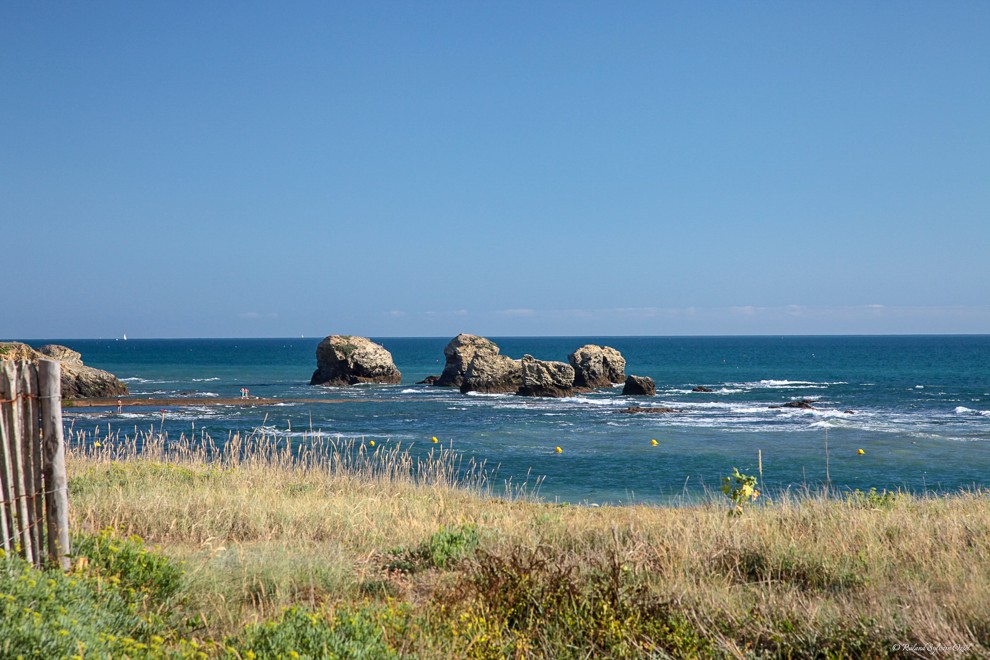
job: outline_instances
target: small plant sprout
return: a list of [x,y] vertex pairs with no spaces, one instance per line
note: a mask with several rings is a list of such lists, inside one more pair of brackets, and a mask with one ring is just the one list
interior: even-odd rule
[[733,512],[737,514],[741,513],[744,505],[752,503],[759,497],[760,493],[757,487],[758,482],[757,477],[746,475],[741,473],[734,467],[732,476],[723,478],[722,483],[721,490],[735,505]]

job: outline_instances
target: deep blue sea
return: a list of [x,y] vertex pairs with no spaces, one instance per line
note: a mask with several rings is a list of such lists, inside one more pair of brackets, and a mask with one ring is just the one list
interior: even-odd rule
[[[538,484],[543,499],[581,503],[677,502],[715,491],[734,467],[755,475],[761,450],[764,482],[770,492],[820,486],[825,480],[825,438],[827,430],[830,482],[839,489],[896,489],[943,492],[990,484],[990,336],[665,337],[491,337],[507,356],[561,360],[587,342],[618,348],[627,360],[627,374],[650,376],[658,385],[655,399],[621,396],[621,387],[563,399],[535,399],[506,395],[463,395],[455,390],[414,384],[443,369],[443,349],[450,338],[377,338],[391,353],[404,378],[401,386],[309,387],[319,339],[51,340],[81,352],[87,365],[109,370],[128,383],[134,396],[237,397],[242,386],[258,397],[345,399],[337,404],[286,403],[273,406],[176,408],[165,412],[165,429],[171,437],[205,430],[216,439],[257,429],[303,442],[311,429],[334,437],[374,439],[379,446],[398,443],[416,453],[429,451],[433,435],[468,459],[485,462],[497,482]],[[161,424],[159,407],[112,409],[65,409],[65,424],[131,433]],[[683,410],[679,414],[647,416],[620,412],[630,405],[663,405]],[[814,400],[815,410],[769,408],[798,399]],[[710,393],[691,392],[697,384],[714,390]]]

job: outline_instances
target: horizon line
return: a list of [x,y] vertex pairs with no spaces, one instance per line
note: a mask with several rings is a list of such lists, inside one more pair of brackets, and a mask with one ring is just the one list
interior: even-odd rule
[[[821,337],[982,337],[990,336],[990,332],[980,333],[966,332],[914,333],[865,332],[861,333],[751,333],[729,334],[659,334],[655,335],[637,334],[559,334],[531,335],[464,333],[457,334],[473,334],[477,336],[513,339],[571,338],[635,339],[640,338],[673,339],[708,338],[728,338]],[[76,341],[150,341],[175,340],[276,340],[321,339],[336,335],[349,335],[380,339],[444,339],[451,335],[389,335],[346,333],[339,333],[292,336],[165,336],[133,337],[60,337],[55,336],[18,339],[0,339],[0,342],[48,342],[57,340]]]

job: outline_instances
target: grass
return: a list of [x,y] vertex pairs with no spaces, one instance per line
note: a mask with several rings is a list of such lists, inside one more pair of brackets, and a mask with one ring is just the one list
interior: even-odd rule
[[541,503],[523,492],[496,494],[481,465],[459,465],[456,455],[441,447],[422,461],[396,445],[314,439],[303,453],[264,435],[235,436],[222,446],[146,433],[133,438],[72,436],[68,458],[73,527],[78,558],[69,576],[11,564],[0,583],[2,657],[13,656],[43,642],[46,656],[121,657],[574,657],[871,657],[990,656],[990,503],[984,490],[933,498],[884,493],[781,495],[769,504],[750,505],[734,516],[728,500],[683,507],[581,507]]

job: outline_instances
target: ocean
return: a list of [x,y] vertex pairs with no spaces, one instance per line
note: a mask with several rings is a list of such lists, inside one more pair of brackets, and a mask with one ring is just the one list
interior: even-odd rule
[[[389,349],[404,378],[401,386],[309,387],[319,338],[277,339],[32,340],[30,344],[59,343],[79,351],[87,365],[108,370],[124,380],[137,397],[238,397],[244,387],[255,397],[336,399],[339,403],[282,403],[260,406],[137,407],[64,410],[66,426],[130,435],[163,425],[171,439],[205,432],[220,442],[232,433],[257,431],[303,443],[313,435],[374,440],[379,448],[397,443],[417,455],[428,453],[434,435],[468,461],[484,462],[494,483],[526,484],[546,500],[580,504],[679,503],[719,492],[720,480],[734,469],[756,475],[761,452],[764,488],[770,493],[820,487],[826,480],[826,433],[830,484],[839,491],[881,489],[939,493],[990,486],[990,335],[967,336],[601,337],[491,337],[506,355],[565,361],[567,355],[588,342],[617,348],[627,360],[626,373],[653,377],[658,391],[653,399],[623,396],[619,387],[561,399],[536,399],[505,395],[474,395],[415,383],[443,370],[443,349],[450,338],[372,338]],[[682,412],[664,415],[627,414],[621,410],[634,405],[669,406]],[[770,408],[801,399],[812,400],[814,409]],[[695,386],[706,386],[712,392],[693,392]]]

